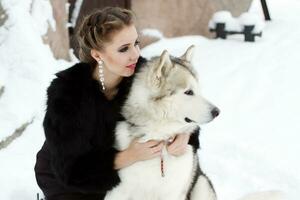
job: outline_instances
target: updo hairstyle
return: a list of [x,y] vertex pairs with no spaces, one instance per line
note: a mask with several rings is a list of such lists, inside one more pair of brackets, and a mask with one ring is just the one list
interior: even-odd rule
[[93,49],[101,51],[104,47],[104,44],[111,41],[113,34],[114,33],[119,31],[125,27],[133,24],[133,17],[134,15],[132,11],[125,9],[117,7],[107,7],[101,10],[98,10],[85,17],[79,27],[77,34],[77,38],[79,45],[79,57],[80,61],[92,64],[96,64],[95,59],[91,55],[91,50]]

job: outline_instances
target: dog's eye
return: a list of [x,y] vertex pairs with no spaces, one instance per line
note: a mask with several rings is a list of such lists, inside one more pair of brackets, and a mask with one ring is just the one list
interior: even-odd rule
[[189,95],[194,95],[194,94],[193,90],[188,90],[184,92],[184,94]]

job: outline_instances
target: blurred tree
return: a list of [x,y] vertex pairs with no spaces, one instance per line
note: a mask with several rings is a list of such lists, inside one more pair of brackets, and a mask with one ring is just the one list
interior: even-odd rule
[[66,7],[67,3],[67,0],[50,0],[50,2],[52,6],[53,13],[53,17],[56,23],[56,26],[54,30],[49,26],[48,30],[46,34],[43,38],[45,43],[49,44],[55,58],[57,59],[61,59],[70,60],[69,49],[69,38],[67,26],[68,20],[68,15]]
[[0,99],[5,90],[5,87],[1,85],[0,86]]
[[0,26],[2,26],[5,22],[7,18],[7,16],[5,12],[5,11],[2,6],[1,1],[0,2]]

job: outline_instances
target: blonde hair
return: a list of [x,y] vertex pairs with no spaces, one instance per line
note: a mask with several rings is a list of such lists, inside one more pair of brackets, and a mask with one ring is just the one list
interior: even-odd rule
[[91,55],[91,50],[94,49],[99,50],[103,50],[104,46],[104,43],[108,42],[111,40],[113,33],[117,32],[126,26],[133,24],[133,17],[134,15],[132,11],[123,8],[115,7],[107,7],[101,10],[98,10],[85,17],[79,27],[77,34],[77,38],[79,45],[79,59],[83,62],[92,63],[96,62]]

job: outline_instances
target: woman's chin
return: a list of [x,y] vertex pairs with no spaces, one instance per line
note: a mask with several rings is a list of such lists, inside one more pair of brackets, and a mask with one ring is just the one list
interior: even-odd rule
[[135,71],[133,70],[128,70],[122,75],[125,77],[129,77],[133,75]]

